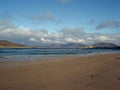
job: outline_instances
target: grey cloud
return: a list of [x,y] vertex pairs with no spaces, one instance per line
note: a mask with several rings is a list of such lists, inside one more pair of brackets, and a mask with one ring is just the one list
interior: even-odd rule
[[36,15],[30,15],[26,13],[22,13],[21,16],[26,19],[33,23],[34,24],[39,24],[45,22],[49,22],[47,21],[52,22],[56,24],[62,24],[64,21],[62,16],[64,15],[62,15],[59,17],[55,17],[55,15],[54,14],[50,12],[47,12],[42,15],[34,14]]
[[16,28],[12,23],[6,20],[1,20],[0,23],[0,29],[7,29]]
[[53,20],[54,18],[53,14],[49,12],[45,13],[46,14],[42,17],[45,19]]
[[21,15],[25,18],[27,18],[27,19],[32,21],[33,22],[40,23],[38,22],[49,21],[54,21],[55,20],[55,16],[50,12],[47,12],[43,15],[31,15],[25,14]]
[[116,28],[116,29],[120,28],[120,21],[111,21],[107,20],[109,21],[103,21],[95,28],[97,29],[99,29],[110,28],[108,27],[112,28]]
[[78,37],[79,37],[85,34],[84,29],[79,27],[77,28],[65,28],[60,30],[60,31],[64,36],[69,37],[75,37],[73,36]]

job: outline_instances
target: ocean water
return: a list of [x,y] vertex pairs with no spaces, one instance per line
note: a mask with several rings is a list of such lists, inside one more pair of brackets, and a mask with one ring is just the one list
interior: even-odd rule
[[21,61],[30,60],[30,59],[32,60],[34,58],[41,58],[50,57],[59,56],[74,55],[81,55],[79,56],[88,55],[100,54],[107,53],[119,53],[120,51],[120,49],[53,49],[47,48],[43,49],[39,48],[1,48],[0,51],[0,62],[9,61]]

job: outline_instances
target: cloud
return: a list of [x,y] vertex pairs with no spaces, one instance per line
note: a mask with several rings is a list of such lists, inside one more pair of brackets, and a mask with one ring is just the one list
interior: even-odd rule
[[12,23],[6,20],[2,20],[4,21],[0,21],[0,29],[7,29],[16,28]]
[[110,40],[110,38],[104,35],[100,35],[102,36],[99,36],[95,39],[98,39],[100,41],[105,42]]
[[29,41],[33,42],[37,42],[39,41],[34,38],[30,38]]
[[37,23],[47,21],[54,21],[55,20],[55,16],[50,12],[47,12],[42,15],[32,15],[24,14],[21,16],[27,19],[32,21],[33,22]]
[[3,40],[8,40],[24,44],[36,45],[40,45],[40,43],[77,43],[88,44],[92,44],[100,42],[110,42],[115,43],[119,45],[120,45],[120,41],[119,43],[120,38],[120,34],[108,34],[92,33],[86,33],[84,29],[84,28],[79,27],[75,28],[64,28],[57,32],[52,33],[47,31],[48,30],[43,29],[35,30],[28,28],[21,26],[23,27],[15,27],[11,22],[7,21],[0,21],[0,27],[3,27],[1,28],[0,29],[0,39]]
[[73,0],[60,0],[58,1],[64,4],[71,2]]
[[60,30],[60,33],[65,37],[69,37],[76,38],[83,37],[81,36],[85,35],[84,29],[80,27],[76,27],[78,28],[64,28]]
[[69,37],[64,39],[66,40],[65,41],[69,43],[76,43],[76,40],[72,39],[74,38]]
[[97,29],[112,28],[116,28],[116,29],[120,28],[120,21],[112,21],[106,20],[108,21],[103,21],[100,23],[99,24],[96,28]]
[[64,21],[62,15],[60,16],[62,17],[57,17],[51,12],[46,12],[42,15],[38,15],[40,14],[34,15],[30,15],[26,13],[22,13],[21,16],[23,18],[28,20],[34,24],[39,24],[45,22],[52,22],[56,24],[62,24]]

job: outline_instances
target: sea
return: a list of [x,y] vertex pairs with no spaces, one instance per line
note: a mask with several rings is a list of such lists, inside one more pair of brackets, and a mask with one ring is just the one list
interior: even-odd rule
[[82,56],[91,55],[100,54],[115,53],[120,53],[120,49],[82,49],[70,48],[72,49],[64,48],[58,48],[60,49],[56,48],[54,49],[52,48],[0,48],[0,62],[14,62],[27,61],[40,58],[45,58],[54,57],[58,56],[56,57],[67,56]]

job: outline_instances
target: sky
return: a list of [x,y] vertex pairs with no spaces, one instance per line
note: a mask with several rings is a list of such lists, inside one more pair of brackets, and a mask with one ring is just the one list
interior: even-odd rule
[[38,45],[42,43],[77,43],[88,44],[88,45],[100,42],[111,42],[120,45],[120,0],[0,0],[0,40],[8,40],[13,41],[19,43],[30,45]]

